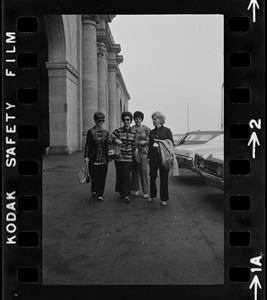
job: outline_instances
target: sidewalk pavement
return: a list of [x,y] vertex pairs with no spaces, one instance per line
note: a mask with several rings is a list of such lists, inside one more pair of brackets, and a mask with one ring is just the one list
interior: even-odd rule
[[[43,284],[69,285],[74,284],[84,285],[105,284],[111,285],[118,284],[223,284],[223,211],[215,211],[210,218],[205,218],[215,201],[223,201],[223,197],[215,191],[212,195],[212,201],[203,204],[203,197],[206,191],[203,187],[203,183],[198,175],[192,174],[189,179],[199,194],[200,199],[190,195],[192,188],[182,187],[177,178],[170,178],[170,200],[166,207],[161,206],[159,199],[155,199],[152,203],[141,197],[132,197],[131,204],[125,204],[115,191],[115,167],[112,161],[109,166],[103,203],[91,197],[90,184],[80,184],[76,177],[78,172],[83,165],[83,152],[78,152],[71,155],[50,155],[43,158]],[[185,199],[185,193],[189,193],[188,199]]]

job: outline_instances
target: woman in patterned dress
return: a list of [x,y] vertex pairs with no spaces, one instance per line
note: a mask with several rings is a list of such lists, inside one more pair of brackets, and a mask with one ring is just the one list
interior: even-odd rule
[[135,143],[135,132],[130,126],[132,119],[132,114],[127,111],[121,114],[121,119],[124,124],[123,126],[116,129],[113,133],[115,138],[115,142],[121,146],[121,157],[115,159],[116,175],[116,182],[115,191],[120,193],[121,198],[123,198],[126,203],[130,203],[130,198],[129,198],[131,191],[131,172],[132,166],[133,156],[137,154]]
[[97,198],[98,200],[103,201],[103,196],[104,192],[109,160],[108,153],[108,144],[112,139],[109,135],[108,130],[102,128],[105,121],[105,115],[100,112],[96,112],[94,115],[95,126],[88,130],[85,148],[84,157],[86,162],[89,162],[89,171],[91,178],[91,188],[92,196]]
[[132,194],[136,196],[139,194],[140,186],[140,180],[141,184],[144,198],[148,198],[148,160],[147,160],[149,140],[150,130],[147,126],[143,125],[142,122],[144,119],[144,114],[137,110],[134,114],[134,118],[135,124],[132,128],[135,132],[136,147],[138,150],[138,154],[137,159],[133,159],[132,174],[132,182],[131,186]]

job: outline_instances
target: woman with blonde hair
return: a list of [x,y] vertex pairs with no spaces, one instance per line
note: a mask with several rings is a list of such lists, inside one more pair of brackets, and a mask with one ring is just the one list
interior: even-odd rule
[[163,166],[162,161],[159,144],[158,140],[169,140],[173,144],[173,138],[172,133],[170,129],[164,126],[166,118],[163,113],[157,111],[152,114],[152,120],[155,127],[154,129],[150,131],[148,156],[150,169],[149,176],[150,174],[150,198],[147,200],[151,202],[157,196],[157,192],[156,181],[158,169],[160,176],[160,194],[161,204],[165,207],[169,199],[168,184],[168,178],[169,170]]

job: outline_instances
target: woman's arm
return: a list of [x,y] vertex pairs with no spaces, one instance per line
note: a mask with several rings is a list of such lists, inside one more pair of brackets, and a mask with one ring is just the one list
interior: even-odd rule
[[88,130],[87,135],[84,154],[84,158],[87,162],[89,159],[89,151],[91,139],[91,132],[92,131]]
[[153,140],[152,135],[150,130],[149,137],[149,145],[148,154],[148,158],[152,157],[151,156],[151,150],[153,146]]
[[167,139],[171,140],[173,145],[174,145],[173,136],[171,130],[169,129],[167,133]]
[[113,142],[115,142],[119,145],[122,145],[123,143],[120,139],[120,133],[121,129],[119,128],[118,128],[114,130],[113,135]]

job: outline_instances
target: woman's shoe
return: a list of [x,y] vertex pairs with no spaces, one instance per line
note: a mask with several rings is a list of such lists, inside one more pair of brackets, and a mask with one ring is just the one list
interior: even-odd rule
[[100,197],[96,198],[100,201],[103,201],[104,200],[103,197],[98,196]]
[[92,196],[93,198],[96,197],[97,193],[96,192],[92,192]]
[[131,191],[131,194],[135,196],[138,196],[139,194],[139,190],[135,191]]
[[149,196],[148,194],[144,194],[143,196],[146,200]]
[[148,197],[148,202],[152,202],[154,198],[150,197],[149,199]]
[[127,195],[125,198],[125,203],[129,204],[130,203],[130,199]]
[[161,204],[164,206],[166,206],[167,202],[165,201],[161,201]]

